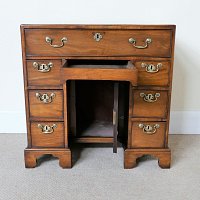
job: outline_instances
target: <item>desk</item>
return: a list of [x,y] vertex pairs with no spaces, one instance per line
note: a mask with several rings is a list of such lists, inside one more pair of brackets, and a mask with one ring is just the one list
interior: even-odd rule
[[31,168],[36,166],[38,157],[45,154],[50,154],[59,158],[60,167],[67,168],[72,168],[70,144],[74,142],[79,143],[113,143],[113,153],[117,153],[117,142],[122,142],[125,147],[124,160],[124,168],[135,168],[137,158],[146,155],[152,155],[158,158],[160,168],[170,168],[171,153],[168,147],[168,137],[173,63],[174,55],[175,25],[21,25],[23,65],[28,145],[25,151],[25,167]]

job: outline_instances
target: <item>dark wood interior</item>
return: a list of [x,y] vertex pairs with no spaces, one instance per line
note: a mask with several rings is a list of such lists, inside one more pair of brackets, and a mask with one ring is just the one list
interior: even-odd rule
[[[69,99],[69,110],[75,110],[75,112],[70,112],[70,126],[70,130],[72,134],[75,138],[86,137],[113,137],[114,126],[113,123],[114,97],[114,87],[117,82],[118,86],[119,93],[117,99],[118,99],[117,103],[118,115],[117,122],[119,133],[119,137],[127,137],[126,131],[128,128],[128,119],[123,116],[127,116],[128,110],[128,98],[129,94],[127,92],[129,87],[129,83],[127,82],[103,81],[68,81],[71,83],[68,83],[69,87],[74,87],[70,90]],[[74,91],[75,88],[75,95],[72,94]],[[73,96],[77,98],[72,99]],[[90,139],[87,141],[91,141]]]
[[114,83],[111,81],[76,81],[76,92],[77,96],[76,100],[77,122],[77,136],[103,136],[112,137],[113,126],[112,121],[113,123],[113,119],[114,87]]

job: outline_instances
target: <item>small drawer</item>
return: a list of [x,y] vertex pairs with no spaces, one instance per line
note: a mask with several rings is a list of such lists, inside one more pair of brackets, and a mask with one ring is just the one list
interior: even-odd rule
[[30,90],[29,93],[30,114],[30,117],[33,118],[58,118],[59,120],[63,118],[63,94],[62,90]]
[[171,57],[171,42],[172,34],[171,30],[108,30],[104,29],[92,30],[87,30],[59,29],[25,29],[25,33],[26,53],[27,56],[135,56],[143,56],[166,57]]
[[149,90],[133,90],[132,110],[132,117],[147,117],[166,118],[167,116],[167,111],[168,99],[168,95],[167,91]]
[[27,73],[28,85],[57,85],[61,84],[60,79],[61,60],[28,60],[26,65],[27,67]]
[[133,148],[160,148],[164,147],[165,143],[165,139],[166,123],[164,122],[132,122],[131,133],[132,133],[131,137],[131,141],[130,141],[132,149]]
[[64,147],[64,124],[61,122],[33,122],[35,123],[31,123],[31,135],[32,147],[41,147],[39,148],[45,147]]
[[161,61],[162,62],[156,61],[141,61],[133,63],[138,70],[138,85],[140,86],[144,85],[161,86],[168,86],[169,84],[169,76],[170,66],[170,62],[165,61],[167,62]]

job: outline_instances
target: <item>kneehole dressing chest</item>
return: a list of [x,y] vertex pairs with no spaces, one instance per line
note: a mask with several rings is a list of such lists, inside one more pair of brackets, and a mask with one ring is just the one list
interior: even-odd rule
[[25,151],[25,166],[30,169],[36,166],[38,158],[46,154],[50,154],[58,158],[60,166],[64,168],[72,168],[71,146],[75,143],[111,143],[116,154],[118,144],[122,143],[124,150],[124,168],[132,168],[136,166],[136,159],[144,155],[151,155],[158,158],[159,167],[170,168],[171,152],[168,146],[168,138],[173,65],[175,34],[175,25],[21,25],[23,64],[28,145]]

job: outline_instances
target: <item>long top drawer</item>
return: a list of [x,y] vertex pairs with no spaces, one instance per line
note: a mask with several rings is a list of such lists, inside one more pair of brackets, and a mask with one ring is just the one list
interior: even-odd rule
[[25,34],[26,56],[136,56],[159,57],[171,57],[172,41],[172,29],[155,29],[151,30],[147,29],[126,29],[122,30],[114,29],[79,29],[55,28],[28,28],[24,28]]

